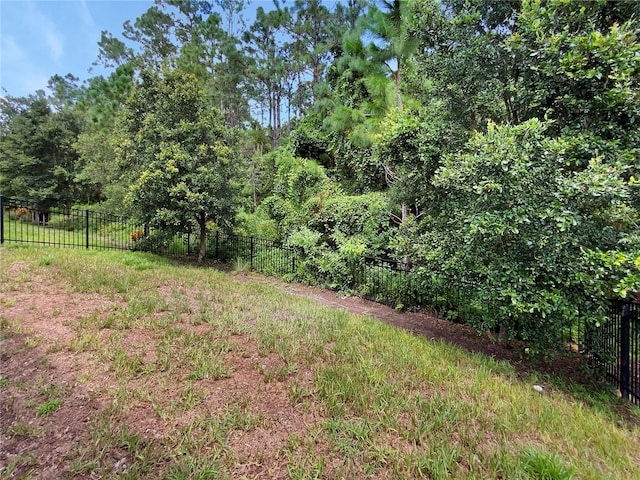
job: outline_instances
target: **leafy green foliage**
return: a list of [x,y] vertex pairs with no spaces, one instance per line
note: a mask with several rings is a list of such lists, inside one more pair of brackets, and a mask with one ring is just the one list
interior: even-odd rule
[[294,156],[288,148],[280,148],[273,152],[275,172],[273,180],[272,194],[264,200],[259,210],[266,213],[271,219],[275,220],[279,228],[279,237],[284,237],[295,225],[299,223],[305,214],[304,206],[306,202],[323,192],[323,197],[336,191],[338,187],[331,182],[327,176],[323,167],[313,161]]
[[45,210],[54,205],[61,204],[70,207],[79,194],[80,188],[75,179],[76,163],[78,157],[72,146],[82,127],[82,118],[70,108],[55,112],[52,107],[52,101],[41,91],[25,98],[6,97],[2,98],[2,136],[0,140],[0,178],[4,195],[27,199],[36,203],[40,209]]
[[[509,326],[514,336],[534,341],[539,347],[550,346],[557,331],[586,309],[597,322],[599,300],[610,295],[627,296],[640,288],[640,100],[639,2],[631,0],[414,0],[410,2],[351,0],[331,8],[316,0],[275,3],[273,9],[258,7],[252,23],[243,19],[244,0],[196,1],[159,0],[138,18],[126,21],[121,39],[103,31],[98,62],[115,69],[108,77],[91,78],[83,88],[73,75],[53,76],[50,97],[2,98],[0,178],[4,195],[27,197],[45,208],[56,203],[107,201],[103,208],[120,211],[125,204],[139,220],[167,231],[139,237],[135,247],[160,246],[172,251],[186,245],[174,233],[200,231],[200,256],[204,256],[206,229],[229,228],[238,221],[238,233],[271,238],[294,247],[301,257],[302,279],[345,288],[358,270],[345,266],[372,254],[402,260],[415,285],[423,294],[473,281],[469,311],[482,311],[475,324],[491,330]],[[394,298],[402,298],[405,285],[394,279]],[[491,299],[491,308],[481,307],[483,297]],[[435,300],[436,311],[451,310]],[[372,297],[384,296],[367,285]],[[461,321],[467,314],[452,312]]]
[[123,115],[122,126],[131,136],[132,142],[120,163],[134,157],[140,168],[139,176],[131,186],[126,199],[129,206],[140,221],[168,231],[186,231],[192,224],[197,225],[200,235],[200,259],[204,257],[207,223],[213,221],[218,228],[228,228],[234,220],[233,155],[233,138],[225,128],[219,112],[207,100],[206,94],[194,75],[174,71],[165,73],[163,78],[147,71],[143,76],[142,84],[134,89]]
[[416,53],[416,74],[408,78],[412,90],[421,92],[424,97],[441,99],[444,103],[447,118],[471,131],[484,129],[488,121],[499,123],[506,120],[515,124],[519,121],[515,98],[517,91],[514,87],[515,80],[519,75],[519,62],[515,61],[503,42],[515,31],[521,0],[418,0],[410,3],[411,15],[408,20],[408,28],[420,41],[421,46]]
[[353,273],[351,265],[362,261],[365,256],[381,255],[386,250],[391,232],[391,224],[388,212],[388,202],[386,196],[378,193],[356,196],[335,196],[325,198],[321,195],[311,199],[305,206],[305,215],[300,216],[296,226],[286,242],[297,250],[302,261],[297,273],[298,277],[303,281],[325,285],[331,288],[346,289],[353,283]]
[[434,262],[446,257],[445,272],[475,281],[483,295],[499,305],[492,327],[512,328],[515,335],[545,347],[553,344],[560,329],[571,324],[579,305],[585,306],[592,298],[612,289],[603,276],[598,282],[590,274],[585,252],[598,246],[616,247],[619,238],[613,224],[613,210],[629,196],[628,185],[622,178],[624,168],[604,165],[599,159],[593,159],[585,170],[576,173],[563,167],[562,142],[545,137],[545,126],[535,119],[521,125],[497,127],[490,125],[487,133],[471,139],[467,153],[449,157],[433,182],[444,194],[438,230],[430,232],[443,249],[424,252],[424,256]]
[[637,120],[640,114],[637,97],[640,86],[640,47],[637,40],[638,30],[637,16],[640,11],[637,3],[594,1],[565,2],[556,0],[542,4],[537,0],[523,2],[523,8],[518,20],[518,30],[507,42],[510,49],[524,65],[517,86],[522,118],[544,117],[554,121],[550,131],[569,134],[587,131],[603,140],[620,139],[619,147],[638,146]]
[[[439,105],[435,105],[419,109],[391,110],[382,121],[374,142],[373,153],[375,161],[384,169],[388,183],[392,185],[391,194],[397,205],[408,204],[415,215],[420,215],[434,199],[434,190],[431,184],[432,177],[440,166],[442,156],[447,152],[454,151],[463,143],[464,133],[445,120]],[[396,216],[400,218],[400,211]]]

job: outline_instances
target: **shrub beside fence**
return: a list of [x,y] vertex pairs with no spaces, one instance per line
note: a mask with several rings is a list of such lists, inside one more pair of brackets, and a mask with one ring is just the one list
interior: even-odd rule
[[482,298],[474,294],[478,287],[470,282],[439,276],[428,270],[417,266],[409,268],[403,262],[387,259],[366,257],[363,259],[351,262],[350,270],[353,281],[350,287],[359,296],[400,309],[427,311],[436,316],[461,323],[470,323],[471,319],[476,326],[484,323],[483,319],[494,314],[496,308],[491,299]]
[[237,262],[239,267],[273,276],[289,276],[294,274],[296,269],[296,253],[292,248],[284,246],[281,242],[253,237],[247,237],[221,232],[217,232],[209,237],[205,256],[226,263]]
[[[198,235],[195,231],[167,235],[160,231],[147,227],[122,216],[82,209],[52,207],[44,209],[38,207],[35,203],[0,196],[0,242],[19,242],[64,247],[70,247],[146,251],[164,255],[198,256]],[[294,249],[272,240],[216,232],[208,237],[205,257],[227,263],[240,262],[246,269],[276,276],[290,276],[295,273],[297,255]]]
[[[198,236],[195,231],[168,235],[136,223],[125,217],[87,210],[58,208],[39,209],[34,204],[0,196],[0,242],[21,242],[66,247],[147,251],[163,255],[198,256]],[[497,307],[490,298],[481,294],[477,285],[436,275],[432,272],[418,267],[409,268],[403,262],[368,257],[348,262],[344,269],[348,279],[342,287],[359,296],[397,308],[422,310],[444,319],[481,327],[497,315]],[[600,327],[590,324],[579,311],[570,326],[558,334],[558,342],[563,342],[572,349],[589,354],[594,364],[604,369],[608,378],[618,386],[623,396],[640,405],[640,326],[638,320],[640,305],[636,302],[611,301],[608,319]],[[227,263],[237,262],[240,268],[295,280],[299,268],[304,268],[304,261],[296,250],[276,241],[217,232],[207,238],[206,257]]]

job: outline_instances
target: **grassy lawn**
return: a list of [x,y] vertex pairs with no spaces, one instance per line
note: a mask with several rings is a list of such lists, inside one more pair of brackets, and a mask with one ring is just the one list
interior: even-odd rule
[[89,234],[87,239],[86,220],[82,211],[74,210],[72,215],[68,216],[57,213],[51,213],[48,226],[32,223],[26,215],[22,220],[15,220],[15,214],[5,212],[4,219],[4,235],[6,243],[19,242],[42,244],[50,244],[64,246],[86,247],[88,241],[89,246],[110,249],[126,249],[132,244],[131,234],[137,231],[138,227],[133,224],[119,222],[110,222],[108,217],[96,212],[91,212],[89,220]]
[[256,281],[211,269],[179,264],[158,256],[128,252],[97,252],[10,244],[0,248],[0,323],[2,327],[1,430],[0,478],[35,476],[39,478],[323,478],[640,479],[640,430],[625,423],[605,407],[595,408],[547,384],[541,393],[533,389],[533,383],[518,380],[512,366],[441,343],[418,338],[373,319],[336,310],[286,293],[279,282]]

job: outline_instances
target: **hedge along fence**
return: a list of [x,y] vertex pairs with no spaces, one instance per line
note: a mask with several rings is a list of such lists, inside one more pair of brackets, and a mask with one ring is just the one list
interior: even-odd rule
[[350,262],[353,281],[352,288],[359,296],[400,309],[427,311],[435,316],[460,323],[470,323],[470,319],[477,325],[485,324],[484,319],[496,313],[496,305],[489,299],[478,296],[477,287],[474,283],[445,277],[428,270],[416,267],[407,268],[404,262],[387,259],[366,257],[361,260]]
[[[293,280],[302,280],[341,290],[400,309],[418,309],[449,320],[472,325],[485,330],[492,320],[503,314],[491,295],[483,291],[481,285],[445,277],[419,267],[408,268],[403,262],[368,257],[348,260],[335,252],[325,252],[332,257],[322,267],[320,259],[276,241],[217,232],[208,236],[205,257],[227,263],[235,262],[240,268]],[[125,217],[83,209],[49,207],[45,210],[32,203],[0,196],[0,243],[19,242],[65,247],[146,251],[163,255],[198,256],[198,236],[195,231],[172,234],[148,228]],[[549,332],[555,342],[567,344],[573,350],[589,352],[595,364],[603,367],[608,377],[620,390],[623,396],[640,404],[640,327],[637,320],[639,307],[626,307],[618,302],[610,302],[611,309],[606,321],[597,327],[585,321],[587,312],[576,310],[562,330]]]
[[[419,309],[449,320],[482,326],[485,320],[495,313],[494,306],[477,295],[472,295],[473,288],[416,268],[408,269],[404,264],[391,260],[366,257],[348,260],[336,252],[329,251],[318,254],[309,254],[299,247],[291,247],[281,242],[220,232],[208,234],[205,257],[225,263],[235,263],[237,268],[293,280],[298,280],[350,293],[400,309]],[[2,242],[21,242],[66,247],[145,251],[163,255],[198,256],[198,235],[196,231],[171,234],[144,226],[126,217],[84,209],[38,208],[35,203],[0,197],[2,217],[0,236]]]
[[[484,316],[491,315],[492,307],[489,302],[480,302],[469,294],[470,286],[461,285],[444,278],[439,278],[418,269],[407,269],[405,265],[393,260],[372,258],[347,259],[335,252],[324,252],[330,259],[307,254],[300,247],[291,247],[282,242],[219,232],[208,234],[205,257],[227,263],[236,263],[239,268],[294,280],[300,280],[355,294],[374,301],[402,309],[421,309],[451,320],[469,323],[481,324]],[[198,256],[198,234],[194,231],[172,234],[144,226],[126,217],[83,209],[51,207],[44,209],[34,203],[0,196],[2,217],[0,236],[2,242],[24,242],[54,246],[147,251],[163,255]]]

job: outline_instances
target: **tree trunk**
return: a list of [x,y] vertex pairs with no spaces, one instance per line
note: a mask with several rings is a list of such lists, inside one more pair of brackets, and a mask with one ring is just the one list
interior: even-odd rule
[[509,324],[504,322],[499,325],[498,338],[498,342],[501,346],[502,345],[506,344],[509,334]]
[[206,217],[204,213],[201,213],[198,222],[200,230],[199,234],[199,246],[198,263],[201,263],[203,259],[205,254],[206,244]]
[[399,110],[403,111],[403,106],[401,86],[401,69],[400,58],[397,58],[397,69],[395,77],[396,88],[397,100],[397,106]]

